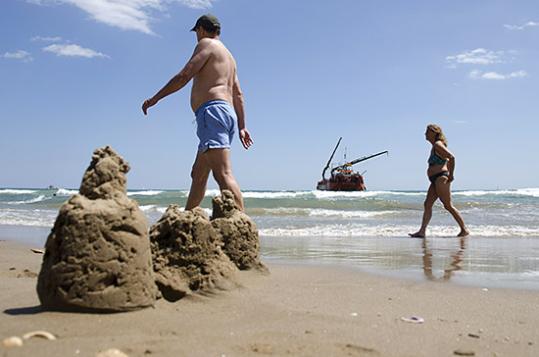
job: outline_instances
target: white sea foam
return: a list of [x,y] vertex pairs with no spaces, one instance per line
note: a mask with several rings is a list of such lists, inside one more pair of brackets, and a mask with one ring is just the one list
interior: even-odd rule
[[27,226],[48,227],[52,227],[57,215],[57,211],[53,210],[46,210],[36,209],[32,210],[16,209],[2,209],[0,212],[0,225],[10,225]]
[[[312,190],[310,191],[246,191],[242,192],[244,198],[277,199],[312,197],[324,200],[346,199],[365,198],[387,196],[425,196],[426,191],[328,191]],[[458,191],[453,192],[453,195],[468,196],[480,196],[493,195],[497,196],[506,195],[511,195],[539,197],[539,188],[523,188],[525,189],[502,190],[480,190]],[[220,194],[219,190],[209,190],[206,195],[213,196]]]
[[[213,197],[217,196],[221,194],[221,191],[218,189],[209,189],[208,191],[207,189],[205,196],[208,197]],[[186,194],[190,193],[188,192],[190,191],[186,191]]]
[[79,192],[78,190],[70,189],[59,188],[56,193],[57,196],[71,196],[78,193]]
[[0,194],[8,194],[12,195],[19,194],[32,194],[37,192],[36,190],[20,189],[0,189]]
[[156,212],[159,213],[164,214],[167,208],[168,207],[162,207],[155,205],[144,205],[140,206],[140,208],[143,212],[148,213]]
[[457,191],[453,192],[453,195],[472,196],[485,196],[489,195],[498,196],[524,196],[539,197],[539,188],[522,188],[524,189],[504,190],[479,190],[461,191]]
[[263,213],[267,215],[286,216],[300,216],[323,217],[331,217],[354,218],[367,218],[379,216],[398,214],[398,211],[357,211],[337,210],[310,208],[289,208],[281,207],[279,208],[275,208],[255,209],[255,212],[262,210]]
[[[159,206],[155,205],[143,205],[139,207],[143,212],[147,214],[156,213],[164,214],[166,211],[168,207]],[[209,217],[212,213],[212,210],[209,208],[203,208],[203,209],[208,215]],[[180,211],[185,211],[185,207],[180,207]]]
[[539,278],[539,271],[526,271],[520,274],[525,277],[535,278]]
[[394,195],[417,196],[424,196],[425,192],[385,191],[358,191],[354,192],[348,191],[328,191],[312,190],[310,191],[246,191],[242,192],[244,198],[276,199],[297,198],[304,198],[313,197],[319,199],[334,200],[332,199],[362,198],[373,197],[383,195]]
[[376,236],[386,237],[405,236],[407,232],[411,232],[415,227],[408,227],[408,230],[402,226],[376,226],[354,225],[317,225],[317,226],[298,228],[276,228],[260,229],[259,233],[262,236],[289,237],[329,237],[333,238],[346,237],[353,237]]
[[380,194],[376,191],[358,191],[354,192],[334,191],[312,191],[312,193],[316,198],[320,199],[324,199],[347,198],[359,198],[372,197]]
[[[295,228],[291,227],[283,228],[268,228],[260,230],[260,235],[264,236],[287,237],[395,237],[407,237],[409,232],[414,232],[418,229],[416,225],[385,225],[338,224],[334,225],[319,225],[308,227]],[[468,226],[471,232],[471,237],[492,237],[507,238],[518,237],[523,238],[528,237],[539,238],[539,227],[505,226],[479,226]],[[428,231],[428,237],[454,237],[458,232],[458,227],[450,226],[431,226]]]
[[241,193],[244,198],[278,199],[287,198],[295,198],[309,195],[313,192],[309,191],[252,191],[246,191]]
[[146,191],[131,191],[126,194],[129,196],[153,196],[158,195],[164,192],[165,191],[153,190],[148,190]]
[[527,195],[535,197],[539,197],[539,188],[526,188],[522,189],[517,189],[516,191],[520,194]]
[[350,211],[338,210],[316,209],[312,209],[309,213],[310,216],[316,216],[329,217],[334,216],[348,218],[367,218],[386,215],[390,215],[398,213],[397,211]]

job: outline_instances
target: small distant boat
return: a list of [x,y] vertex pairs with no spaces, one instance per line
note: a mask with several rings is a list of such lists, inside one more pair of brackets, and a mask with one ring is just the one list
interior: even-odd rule
[[330,165],[334,155],[343,137],[340,137],[327,163],[322,172],[322,180],[317,183],[317,189],[327,191],[365,191],[366,188],[362,174],[359,173],[352,170],[352,166],[356,164],[389,152],[387,150],[367,156],[362,157],[332,168],[330,178],[326,180],[325,176],[326,172]]

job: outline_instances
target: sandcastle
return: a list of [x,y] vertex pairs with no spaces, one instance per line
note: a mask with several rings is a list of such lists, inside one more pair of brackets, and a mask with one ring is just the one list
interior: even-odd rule
[[126,311],[152,306],[158,296],[162,296],[169,301],[175,301],[192,292],[205,292],[229,287],[237,271],[251,269],[268,271],[259,259],[259,238],[255,223],[236,207],[233,194],[223,190],[222,196],[213,198],[213,216],[211,221],[202,208],[185,211],[172,204],[158,222],[151,227],[149,235],[146,218],[135,201],[127,198],[126,175],[130,166],[109,146],[94,151],[91,163],[83,177],[79,192],[73,196],[61,207],[53,228],[47,240],[41,269],[38,279],[37,290],[42,306],[50,309],[84,311]]
[[156,277],[156,282],[164,298],[170,301],[175,301],[193,291],[210,291],[227,286],[227,283],[234,282],[234,275],[237,270],[257,269],[263,271],[268,271],[259,260],[259,245],[258,232],[254,223],[249,217],[237,209],[233,195],[230,191],[224,190],[222,196],[213,198],[213,216],[211,221],[203,210],[199,208],[189,211],[181,211],[177,205],[171,205],[160,220],[150,228],[150,237],[154,270]]
[[154,282],[149,241],[147,220],[135,201],[128,198],[126,192],[126,174],[129,170],[129,165],[109,146],[94,151],[91,163],[84,175],[79,192],[73,196],[61,207],[53,228],[47,240],[41,269],[38,280],[37,290],[42,306],[53,309],[66,310],[116,311],[135,310],[153,305],[157,291]]
[[212,201],[213,211],[211,223],[218,234],[220,239],[223,243],[223,249],[225,253],[240,270],[244,270],[255,269],[267,272],[267,268],[260,262],[259,249],[260,251],[258,230],[253,220],[243,212],[239,210],[236,206],[233,194],[229,190],[224,190],[221,196],[214,197]]

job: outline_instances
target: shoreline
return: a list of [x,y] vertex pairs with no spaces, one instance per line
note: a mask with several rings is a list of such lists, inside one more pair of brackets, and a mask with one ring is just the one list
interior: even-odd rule
[[[390,278],[342,267],[267,263],[271,272],[267,276],[252,272],[238,273],[239,287],[210,294],[190,296],[173,303],[158,299],[155,307],[133,312],[113,314],[89,314],[40,311],[35,287],[42,256],[31,252],[27,246],[11,241],[0,241],[0,283],[4,288],[0,300],[0,334],[2,338],[37,330],[46,330],[58,336],[56,341],[30,339],[21,347],[1,350],[4,356],[24,356],[28,355],[53,356],[63,355],[94,356],[100,351],[116,347],[130,356],[190,356],[195,355],[224,356],[283,355],[306,356],[318,355],[385,356],[413,356],[454,355],[455,351],[474,352],[476,356],[510,355],[539,356],[539,340],[536,331],[539,326],[539,293],[535,291],[504,289],[488,289]],[[420,324],[404,322],[401,317],[419,316],[426,321]]]
[[[337,239],[320,240],[319,237],[274,237],[260,236],[262,260],[278,265],[289,265],[301,267],[318,267],[342,269],[369,274],[385,278],[409,280],[418,282],[431,281],[458,286],[539,291],[539,268],[534,252],[539,250],[539,240],[534,239],[471,237],[464,238],[446,237],[429,237],[425,240],[406,237],[344,237]],[[28,227],[0,225],[0,240],[5,240],[16,244],[42,248],[51,228],[45,227]],[[19,238],[14,241],[13,236]]]

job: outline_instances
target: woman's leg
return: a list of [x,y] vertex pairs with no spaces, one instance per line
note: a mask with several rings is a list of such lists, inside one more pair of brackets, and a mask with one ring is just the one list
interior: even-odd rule
[[432,216],[432,208],[434,204],[438,197],[436,189],[433,183],[429,187],[426,198],[424,202],[424,210],[421,227],[417,232],[409,234],[411,237],[415,237],[424,238],[426,235],[426,229],[429,223]]
[[462,237],[469,235],[469,232],[465,225],[461,215],[459,211],[452,205],[449,179],[446,177],[439,177],[435,183],[436,191],[446,210],[451,213],[451,214],[458,224],[461,230],[457,236]]

